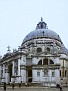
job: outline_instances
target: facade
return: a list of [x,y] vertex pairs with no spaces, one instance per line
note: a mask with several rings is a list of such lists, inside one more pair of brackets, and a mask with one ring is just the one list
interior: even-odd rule
[[17,50],[13,50],[13,52],[11,52],[9,47],[8,46],[8,51],[0,60],[0,83],[5,82],[8,84],[11,83],[20,83],[24,84],[27,83],[38,84],[42,84],[42,86],[49,85],[55,85],[57,83],[61,83],[61,81],[66,82],[67,82],[68,78],[68,51],[65,47],[59,35],[53,31],[48,29],[47,25],[43,20],[41,17],[41,21],[37,24],[36,29],[29,33],[24,39],[21,45]]

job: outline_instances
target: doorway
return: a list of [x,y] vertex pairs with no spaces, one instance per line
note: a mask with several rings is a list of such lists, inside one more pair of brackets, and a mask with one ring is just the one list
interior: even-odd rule
[[28,67],[27,69],[27,73],[29,74],[27,74],[28,78],[28,82],[32,82],[32,67]]
[[11,83],[12,71],[12,64],[9,64],[8,68],[9,72],[9,79]]

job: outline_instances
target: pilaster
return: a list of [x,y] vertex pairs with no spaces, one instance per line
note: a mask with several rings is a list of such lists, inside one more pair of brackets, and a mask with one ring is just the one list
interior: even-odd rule
[[33,82],[37,82],[37,71],[38,70],[34,69],[33,68],[32,73]]
[[52,73],[50,68],[48,74],[50,83],[52,81],[51,76],[52,78]]
[[59,69],[55,69],[55,79],[56,83],[60,83],[60,73]]

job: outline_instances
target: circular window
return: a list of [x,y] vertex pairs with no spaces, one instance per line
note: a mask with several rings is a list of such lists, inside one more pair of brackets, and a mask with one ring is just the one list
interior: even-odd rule
[[38,53],[43,51],[42,50],[41,48],[37,48],[37,51]]

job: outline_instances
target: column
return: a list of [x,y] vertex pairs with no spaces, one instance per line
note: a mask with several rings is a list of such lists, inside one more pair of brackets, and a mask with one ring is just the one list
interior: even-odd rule
[[21,83],[21,76],[20,65],[20,59],[18,59],[18,83]]
[[12,61],[12,67],[13,65],[12,70],[12,76],[16,75],[14,73],[14,61]]
[[15,73],[15,71],[14,66],[15,68],[14,59],[12,62],[12,76],[11,81],[12,83],[15,82],[15,77],[14,79]]
[[26,83],[26,72],[27,74],[26,69],[26,56],[24,55],[22,55],[20,62],[20,67],[21,65],[20,69],[20,73],[18,73],[22,76],[20,78],[22,83]]
[[5,65],[3,63],[3,82],[5,82]]
[[5,80],[7,84],[10,83],[9,72],[8,73],[9,68],[8,70],[8,64],[6,64],[5,69]]
[[20,59],[18,59],[18,76],[20,76]]

